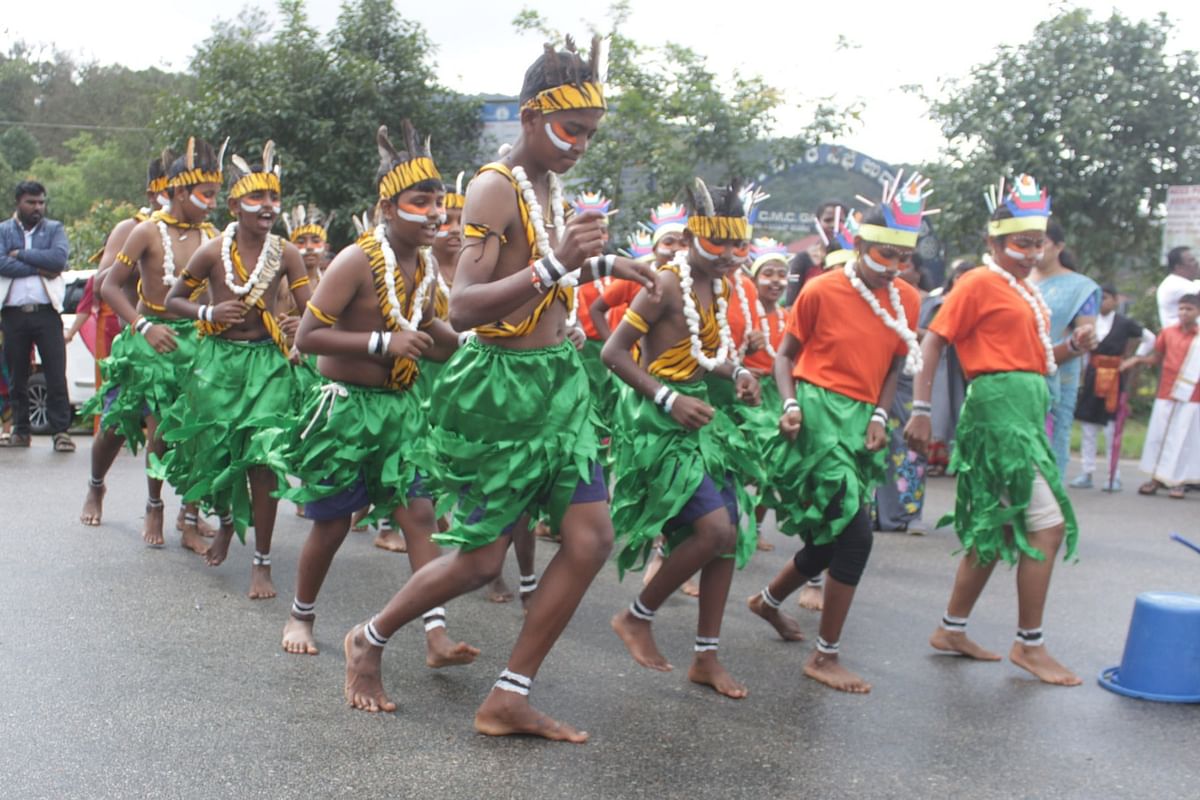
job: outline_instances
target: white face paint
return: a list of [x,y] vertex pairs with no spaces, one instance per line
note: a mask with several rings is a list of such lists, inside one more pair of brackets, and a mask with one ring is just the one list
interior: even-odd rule
[[257,214],[264,210],[269,211],[277,215],[282,212],[282,204],[259,203],[255,204],[242,200],[239,203],[241,210],[247,213]]
[[396,213],[399,218],[403,220],[420,224],[427,224],[429,221],[428,215],[422,214],[416,214],[408,212],[398,207],[396,209]]
[[544,127],[547,136],[557,149],[565,152],[571,150],[572,144],[559,137],[554,131],[550,122],[545,122]]
[[162,192],[157,195],[155,199],[159,206],[164,209],[169,207],[171,203],[170,196],[166,192]]
[[875,260],[865,251],[862,255],[862,263],[875,273],[882,274],[889,271],[890,267]]
[[691,249],[706,260],[711,262],[720,260],[723,256],[723,254],[711,254],[701,246],[697,244],[697,245]]
[[655,255],[659,258],[668,259],[673,257],[675,251],[673,249],[663,246],[665,247],[659,247],[654,250]]
[[1027,253],[1023,251],[1011,248],[1007,244],[1004,249],[1005,254],[1010,258],[1015,261],[1022,264],[1033,263],[1040,263],[1044,254],[1044,249]]
[[206,211],[210,209],[209,203],[205,199],[198,197],[193,193],[189,193],[188,197],[191,203],[198,208]]

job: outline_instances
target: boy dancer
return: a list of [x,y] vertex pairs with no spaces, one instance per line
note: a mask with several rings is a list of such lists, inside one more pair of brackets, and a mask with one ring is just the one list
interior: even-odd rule
[[855,243],[855,259],[808,281],[800,292],[773,368],[784,407],[778,426],[785,438],[775,450],[775,474],[769,489],[782,532],[802,535],[806,545],[760,593],[748,599],[750,609],[768,621],[785,640],[802,639],[798,624],[779,609],[783,599],[828,568],[817,646],[804,664],[805,675],[835,689],[853,693],[869,693],[871,685],[839,664],[840,637],[858,584],[867,563],[873,540],[870,510],[873,485],[883,479],[886,424],[901,369],[912,375],[919,371],[921,354],[915,331],[919,307],[917,291],[896,277],[911,259],[919,231],[927,182],[915,175],[901,189],[899,176],[884,192],[882,206],[865,217]]
[[1200,482],[1200,348],[1197,321],[1200,310],[1200,295],[1188,294],[1178,300],[1178,322],[1159,333],[1152,354],[1127,359],[1121,366],[1123,372],[1138,364],[1161,365],[1162,369],[1140,466],[1141,470],[1151,475],[1151,480],[1139,488],[1139,494],[1152,495],[1164,486],[1170,487],[1168,496],[1174,499],[1183,499],[1186,485]]
[[1066,559],[1074,558],[1079,530],[1045,431],[1050,398],[1045,377],[1066,353],[1095,349],[1095,332],[1088,324],[1076,328],[1067,340],[1054,347],[1049,336],[1050,312],[1027,278],[1042,256],[1051,200],[1029,175],[1019,176],[1010,196],[1005,196],[1003,181],[987,195],[992,214],[987,229],[990,252],[983,267],[960,276],[923,340],[924,369],[914,384],[913,409],[905,437],[913,448],[924,452],[931,436],[930,400],[941,349],[952,343],[971,382],[960,418],[951,469],[959,474],[953,520],[964,551],[945,615],[929,642],[936,649],[990,662],[1001,659],[966,636],[967,621],[999,558],[1017,566],[1018,628],[1009,659],[1047,683],[1072,686],[1082,681],[1046,652],[1042,630],[1043,614],[1055,555],[1066,536]]
[[[169,166],[165,177],[171,200],[166,208],[154,212],[133,227],[116,253],[101,285],[101,297],[129,327],[114,340],[111,355],[101,363],[105,387],[82,410],[84,416],[101,414],[101,431],[92,448],[92,469],[81,520],[86,525],[100,525],[106,475],[124,442],[136,454],[138,447],[147,443],[143,422],[148,433],[147,459],[165,454],[165,445],[155,430],[170,406],[177,400],[195,355],[197,339],[193,321],[168,311],[164,301],[186,263],[203,243],[215,236],[215,229],[204,220],[215,205],[221,181],[220,158],[205,141],[189,140],[187,152],[177,159],[167,150],[158,161]],[[147,475],[148,497],[142,537],[148,546],[163,545],[162,479]],[[208,546],[198,528],[198,514],[194,503],[182,509],[181,542],[184,547],[204,555]],[[160,187],[153,177],[147,192]],[[135,287],[135,301],[130,300],[128,288]]]
[[[654,641],[651,624],[658,609],[690,576],[700,571],[699,620],[689,679],[733,698],[744,698],[748,692],[718,661],[719,632],[734,568],[745,564],[756,546],[753,525],[739,526],[739,509],[752,513],[754,503],[731,468],[733,464],[758,461],[759,455],[722,408],[709,405],[708,374],[734,382],[738,399],[756,405],[760,399],[757,379],[746,369],[736,365],[735,346],[726,314],[732,291],[725,277],[739,268],[749,251],[750,229],[746,208],[734,187],[713,195],[698,178],[685,238],[689,248],[660,270],[662,303],[647,292],[638,294],[603,351],[605,363],[633,390],[621,393],[614,424],[614,527],[620,531],[624,546],[618,558],[619,571],[644,566],[657,538],[664,535],[669,555],[629,609],[614,616],[612,626],[639,664],[662,672],[673,669]],[[635,363],[629,350],[642,338],[645,368]]]
[[[270,232],[281,212],[280,167],[275,163],[273,141],[265,143],[261,166],[252,167],[236,155],[227,204],[235,219],[220,236],[199,248],[167,296],[166,307],[175,315],[200,320],[201,339],[186,388],[160,425],[164,441],[175,445],[154,468],[158,475],[167,477],[188,502],[197,502],[219,513],[222,525],[205,558],[211,567],[224,562],[235,530],[242,541],[250,523],[256,529],[249,598],[268,599],[276,594],[270,575],[270,547],[278,502],[272,495],[283,476],[270,471],[265,429],[286,428],[298,396],[286,338],[291,331],[281,328],[275,312],[279,283],[286,277],[296,305],[303,308],[310,296],[309,280],[297,247]],[[188,298],[192,291],[207,280],[210,303],[198,304]]]
[[[460,254],[450,305],[451,324],[458,330],[476,329],[477,336],[446,362],[431,404],[432,484],[445,504],[457,502],[452,530],[433,539],[460,548],[419,569],[381,612],[346,634],[346,698],[353,707],[368,711],[395,710],[380,681],[382,649],[392,633],[427,610],[489,582],[502,566],[511,529],[529,508],[549,508],[552,526],[562,533],[563,543],[545,571],[505,671],[475,715],[476,730],[491,735],[528,734],[558,740],[585,742],[587,734],[539,713],[527,702],[532,679],[610,551],[613,535],[590,408],[587,379],[574,346],[565,340],[564,324],[573,295],[570,283],[612,273],[656,285],[645,266],[611,256],[600,258],[600,218],[590,213],[564,223],[558,172],[565,172],[583,155],[604,111],[596,38],[590,63],[583,62],[569,40],[563,53],[548,49],[528,70],[521,93],[521,137],[499,162],[487,165],[469,186],[463,220],[467,244]],[[544,208],[550,208],[556,237],[551,241]]]
[[[381,159],[376,179],[383,222],[337,256],[305,312],[296,341],[301,352],[317,354],[322,383],[306,399],[282,462],[301,480],[301,488],[282,491],[282,495],[305,504],[305,517],[314,522],[300,558],[295,599],[281,644],[288,653],[316,655],[313,628],[317,596],[333,558],[349,531],[352,512],[370,502],[373,517],[389,517],[404,531],[411,568],[415,572],[440,554],[430,538],[436,527],[432,503],[417,468],[417,454],[428,436],[427,413],[417,386],[418,374],[435,344],[446,354],[457,346],[457,335],[433,313],[438,267],[427,256],[444,218],[444,190],[430,153],[420,147],[411,123],[403,121],[404,150],[395,149],[382,126],[376,135]],[[447,637],[444,608],[438,607],[424,613],[429,667],[470,663],[480,651]]]

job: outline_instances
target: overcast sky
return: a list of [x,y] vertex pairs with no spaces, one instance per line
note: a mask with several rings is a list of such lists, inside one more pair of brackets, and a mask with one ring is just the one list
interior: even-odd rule
[[[886,162],[918,162],[936,157],[943,139],[919,100],[900,91],[905,84],[919,84],[934,92],[942,79],[967,76],[973,65],[988,60],[999,45],[1027,42],[1036,23],[1052,15],[1057,4],[1043,0],[999,0],[990,3],[937,0],[919,3],[869,1],[824,3],[766,0],[750,3],[720,2],[721,13],[701,13],[708,4],[634,0],[634,12],[626,30],[635,40],[647,43],[674,41],[704,54],[717,75],[758,74],[785,92],[789,107],[779,115],[778,133],[792,134],[806,123],[805,106],[820,96],[835,95],[843,105],[858,101],[865,105],[862,124],[841,142]],[[0,16],[0,43],[16,39],[53,46],[104,63],[122,63],[133,68],[185,69],[193,47],[207,36],[215,19],[235,17],[246,4],[274,9],[274,3],[224,0],[144,6],[85,0],[59,0],[50,14],[32,13],[38,6]],[[524,69],[540,50],[541,42],[531,34],[516,34],[510,23],[524,6],[539,10],[556,27],[586,39],[587,21],[604,27],[607,5],[603,0],[501,0],[421,3],[405,0],[394,4],[406,17],[421,22],[439,49],[435,56],[446,85],[465,92],[517,93]],[[1200,50],[1200,3],[1189,0],[1074,2],[1104,16],[1114,7],[1129,17],[1144,18],[1164,10],[1176,24],[1172,48]],[[325,31],[336,19],[339,0],[308,0],[310,20]],[[841,36],[853,46],[848,49],[837,47]]]

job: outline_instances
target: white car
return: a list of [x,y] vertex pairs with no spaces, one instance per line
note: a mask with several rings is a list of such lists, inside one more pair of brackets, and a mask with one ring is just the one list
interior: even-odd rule
[[[95,394],[97,377],[95,359],[82,336],[77,335],[66,347],[66,376],[69,401],[73,414]],[[33,434],[49,433],[48,408],[48,394],[44,376],[41,369],[40,356],[35,350],[33,365],[27,388],[30,405],[30,424]],[[74,322],[76,308],[84,291],[85,283],[97,270],[70,270],[63,273],[66,288],[64,297],[62,319],[65,334]],[[90,428],[90,420],[84,424]]]

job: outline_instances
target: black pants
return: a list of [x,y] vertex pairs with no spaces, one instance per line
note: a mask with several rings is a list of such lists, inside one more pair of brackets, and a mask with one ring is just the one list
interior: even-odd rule
[[14,411],[13,419],[14,433],[20,435],[30,435],[28,385],[31,363],[31,348],[36,345],[45,377],[48,394],[48,420],[51,433],[67,432],[72,417],[67,390],[65,345],[62,318],[52,307],[24,313],[15,307],[4,307],[0,312],[0,327],[3,331],[4,341],[3,347],[11,378],[10,395]]

